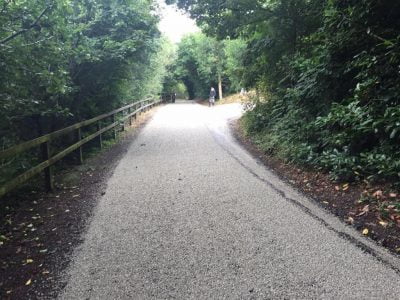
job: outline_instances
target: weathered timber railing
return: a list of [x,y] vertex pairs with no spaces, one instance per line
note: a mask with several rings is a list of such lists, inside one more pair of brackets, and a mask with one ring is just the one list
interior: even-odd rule
[[[23,173],[0,187],[0,198],[21,184],[43,171],[44,171],[46,188],[49,191],[53,190],[53,181],[52,166],[67,155],[75,151],[77,152],[78,162],[83,163],[82,146],[92,140],[98,137],[99,141],[99,146],[102,147],[102,134],[114,128],[114,138],[117,139],[117,130],[120,125],[125,131],[125,125],[128,120],[132,126],[132,118],[136,118],[139,113],[145,111],[163,101],[157,100],[145,99],[125,106],[105,114],[100,115],[91,119],[83,121],[62,129],[50,133],[7,149],[0,152],[0,160],[10,158],[35,147],[41,147],[41,158],[43,162]],[[60,152],[52,156],[50,149],[51,140],[75,131],[76,135],[76,143],[66,148]],[[93,124],[97,124],[97,131],[84,138],[82,136],[82,128],[86,127]],[[104,127],[102,125],[102,121],[108,118],[112,118],[112,123]],[[116,119],[119,113],[123,114],[122,118]]]

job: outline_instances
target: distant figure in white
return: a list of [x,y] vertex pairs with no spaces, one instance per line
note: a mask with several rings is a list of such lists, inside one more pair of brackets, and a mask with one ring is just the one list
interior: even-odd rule
[[212,106],[216,105],[215,104],[216,91],[215,91],[214,87],[211,87],[209,98],[209,107]]

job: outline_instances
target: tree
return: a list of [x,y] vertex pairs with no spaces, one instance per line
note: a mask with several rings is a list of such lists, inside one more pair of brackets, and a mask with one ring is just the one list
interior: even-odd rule
[[243,54],[245,49],[245,45],[243,41],[235,41],[231,40],[221,41],[207,36],[201,33],[196,33],[185,37],[178,46],[177,56],[177,60],[174,73],[178,81],[182,80],[187,87],[191,99],[198,97],[208,97],[209,91],[211,86],[218,86],[218,90],[219,98],[222,99],[224,90],[229,92],[233,90],[237,90],[242,81],[241,79],[243,71]]
[[264,22],[266,17],[268,17],[271,13],[270,9],[267,4],[268,2],[264,0],[218,0],[214,1],[204,0],[166,0],[168,4],[176,3],[178,7],[189,12],[192,18],[194,18],[202,28],[204,32],[210,35],[218,37],[220,39],[235,38],[241,35],[243,31],[245,31],[257,24]]
[[[155,0],[87,0],[83,1],[63,0],[2,0],[0,6],[0,142],[3,150],[22,141],[35,138],[46,133],[111,110],[126,103],[141,99],[149,95],[156,95],[161,92],[167,66],[171,62],[168,57],[170,52],[157,27],[159,19],[155,12]],[[19,168],[25,168],[30,164],[19,159],[8,169],[13,172]],[[2,173],[7,171],[3,164],[8,162],[2,162]],[[0,181],[7,175],[0,173]]]
[[[400,4],[384,1],[362,0],[336,0],[328,1],[306,0],[216,0],[171,0],[190,13],[206,33],[221,40],[239,37],[248,45],[243,55],[243,84],[256,88],[261,97],[254,110],[247,113],[245,121],[248,132],[259,137],[266,151],[279,155],[283,158],[321,167],[331,172],[333,179],[350,180],[361,178],[375,179],[382,178],[400,181],[400,154],[399,100],[400,80],[398,74],[398,67],[400,59]],[[228,77],[233,78],[231,70]]]
[[[33,1],[17,0],[15,1],[3,1],[0,17],[0,62],[2,69],[0,76],[0,124],[1,138],[4,145],[14,143],[16,139],[29,139],[69,123],[110,110],[129,101],[160,92],[166,65],[163,59],[165,48],[157,28],[158,18],[154,13],[153,1],[137,1],[99,0],[75,1],[70,0],[54,1]],[[23,127],[30,127],[26,132]]]
[[241,90],[245,86],[244,81],[244,74],[246,69],[244,65],[245,56],[247,48],[247,44],[244,40],[240,39],[236,39],[232,40],[224,40],[224,48],[226,60],[226,64],[225,73],[230,82],[230,92],[237,92]]

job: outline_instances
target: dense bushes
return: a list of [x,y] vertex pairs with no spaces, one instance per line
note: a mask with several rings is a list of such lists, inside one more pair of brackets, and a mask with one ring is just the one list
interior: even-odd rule
[[72,1],[68,0],[54,1],[19,1],[4,1],[0,8],[0,141],[2,149],[23,140],[32,138],[75,121],[90,117],[122,105],[128,101],[141,98],[149,94],[161,92],[162,78],[156,74],[163,74],[166,62],[159,59],[165,44],[161,39],[157,28],[158,18],[154,13],[153,1],[128,1],[106,0]]
[[329,171],[336,180],[354,180],[359,179],[400,181],[400,3],[377,0],[294,0],[213,2],[206,0],[177,0],[180,6],[190,11],[207,32],[220,38],[239,36],[247,41],[246,57],[244,61],[243,75],[248,86],[255,87],[261,97],[256,100],[256,107],[245,116],[244,123],[248,132],[255,136],[265,150],[288,160],[314,165]]
[[[159,20],[155,12],[154,1],[89,0],[85,1],[59,0],[31,1],[22,0],[9,1],[1,1],[0,13],[0,149],[4,149],[74,123],[112,110],[129,102],[142,99],[148,95],[156,95],[161,92],[167,64],[171,63],[170,55],[171,46],[161,38],[157,25]],[[28,153],[27,156],[0,162],[0,182],[29,167],[33,157],[38,157]]]
[[[273,90],[273,97],[248,114],[248,131],[261,133],[268,142],[268,147],[280,152],[282,157],[304,163],[313,164],[330,171],[335,180],[351,180],[365,178],[372,180],[386,179],[400,181],[400,143],[399,134],[400,116],[399,112],[400,80],[399,76],[400,50],[399,20],[400,6],[395,9],[392,5],[374,1],[330,1],[324,8],[324,17],[318,30],[301,38],[303,46],[292,56],[294,60],[289,65],[290,83],[287,87],[281,83]],[[251,126],[263,119],[269,119],[256,129]],[[292,146],[291,150],[285,150],[288,146],[288,138]],[[266,111],[265,107],[271,108]],[[281,113],[276,115],[277,110]]]

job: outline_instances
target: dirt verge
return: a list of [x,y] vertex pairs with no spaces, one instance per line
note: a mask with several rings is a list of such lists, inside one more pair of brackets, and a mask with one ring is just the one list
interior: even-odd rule
[[268,167],[274,171],[279,177],[315,201],[322,207],[334,214],[349,225],[355,228],[368,238],[373,240],[380,245],[389,249],[395,254],[400,256],[400,193],[396,192],[388,185],[373,185],[366,183],[335,183],[331,181],[328,174],[312,169],[287,163],[277,158],[264,153],[251,139],[245,135],[239,119],[230,123],[230,125],[234,136],[239,143]]
[[157,108],[139,116],[132,129],[121,134],[118,142],[96,156],[85,161],[84,165],[75,167],[56,176],[56,190],[52,193],[35,192],[31,194],[16,194],[3,200],[13,204],[6,205],[0,219],[0,299],[54,299],[65,284],[62,277],[63,272],[69,264],[73,251],[82,241],[82,237],[90,222],[93,211],[100,197],[104,194],[108,180],[140,130],[151,117]]

